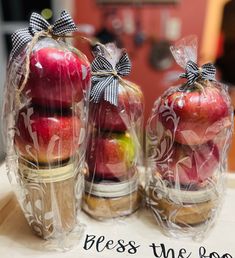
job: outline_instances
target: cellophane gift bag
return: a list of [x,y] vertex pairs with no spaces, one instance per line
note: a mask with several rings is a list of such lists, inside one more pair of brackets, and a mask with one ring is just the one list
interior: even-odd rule
[[65,42],[66,33],[78,30],[68,12],[63,11],[60,18],[56,21],[54,25],[50,25],[43,17],[36,13],[31,14],[29,28],[18,30],[12,35],[13,47],[8,66],[5,86],[4,112],[3,116],[4,130],[4,136],[6,141],[7,153],[6,162],[10,181],[14,187],[21,207],[30,226],[37,235],[55,244],[55,248],[70,248],[73,238],[77,239],[81,237],[82,229],[78,219],[82,196],[85,149],[85,134],[87,123],[88,111],[87,104],[91,74],[90,65],[85,55]]
[[196,240],[202,239],[214,223],[217,214],[223,202],[224,190],[224,176],[226,171],[227,153],[232,133],[233,114],[226,86],[215,80],[215,67],[209,63],[199,67],[197,63],[197,42],[196,37],[191,36],[183,39],[170,48],[176,61],[185,71],[180,77],[187,79],[184,84],[169,88],[156,100],[146,127],[147,159],[148,170],[147,197],[147,203],[152,211],[157,222],[164,232],[174,236],[191,237]]
[[126,52],[118,48],[112,43],[103,46],[97,45],[94,49],[95,60],[92,63],[92,82],[90,98],[89,115],[89,132],[86,159],[88,166],[88,170],[85,179],[85,192],[83,205],[83,209],[92,217],[99,220],[122,217],[131,214],[139,208],[141,197],[139,189],[139,184],[138,165],[142,165],[143,100],[143,96],[139,87],[133,83],[124,79],[130,72],[131,66],[129,58]]

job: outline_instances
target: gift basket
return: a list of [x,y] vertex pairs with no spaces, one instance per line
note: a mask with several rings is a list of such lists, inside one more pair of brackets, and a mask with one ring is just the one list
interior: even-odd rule
[[78,213],[81,206],[85,157],[85,136],[88,113],[87,103],[91,76],[90,65],[85,55],[78,50],[67,44],[65,40],[68,33],[77,31],[77,27],[68,13],[64,10],[59,18],[52,26],[40,15],[36,13],[31,14],[29,28],[17,30],[12,36],[13,46],[8,66],[5,88],[5,99],[3,119],[7,153],[6,160],[9,178],[14,187],[23,212],[31,228],[36,234],[44,239],[58,240],[61,248],[69,247],[69,236],[81,236],[82,228],[78,222]]
[[133,83],[122,78],[130,73],[131,66],[129,58],[126,52],[117,48],[114,44],[111,43],[104,46],[100,45],[96,45],[94,49],[95,58],[91,65],[92,69],[92,83],[90,95],[89,117],[88,144],[86,156],[86,160],[88,165],[88,170],[85,177],[85,192],[83,205],[83,209],[91,216],[100,220],[128,215],[139,209],[140,199],[138,173],[138,167],[142,162],[142,145],[143,111],[143,96],[139,87]]
[[226,86],[215,80],[215,67],[209,63],[199,67],[197,63],[197,39],[192,36],[183,39],[170,49],[176,61],[186,71],[180,77],[186,79],[186,83],[169,89],[156,101],[146,127],[146,135],[148,175],[146,192],[147,198],[147,203],[152,211],[157,222],[165,233],[175,236],[187,236],[197,239],[202,238],[211,227],[221,206],[224,193],[224,176],[226,169],[227,153],[232,133],[233,114]]

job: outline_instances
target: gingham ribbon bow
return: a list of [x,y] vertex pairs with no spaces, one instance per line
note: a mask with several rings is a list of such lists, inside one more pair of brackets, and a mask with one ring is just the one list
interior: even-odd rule
[[113,67],[111,63],[107,59],[100,55],[95,58],[91,65],[93,77],[92,75],[92,81],[91,98],[90,100],[95,103],[99,103],[102,98],[107,101],[116,106],[118,105],[118,93],[119,81],[122,76],[126,76],[130,73],[131,69],[131,62],[126,52],[121,57],[117,64]]
[[40,14],[36,13],[32,13],[29,23],[29,28],[19,29],[13,33],[11,37],[13,46],[11,53],[11,57],[14,58],[18,55],[20,51],[25,45],[26,44],[31,41],[35,34],[42,31],[48,32],[49,31],[51,35],[59,37],[71,32],[77,31],[77,29],[78,29],[69,13],[65,11],[62,11],[61,14],[60,18],[52,25],[49,24]]
[[187,83],[188,85],[192,85],[193,84],[199,79],[206,80],[215,81],[215,79],[216,69],[214,65],[210,63],[205,64],[200,67],[194,62],[192,61],[188,61],[185,70],[186,72],[180,75],[180,78],[185,78],[188,80]]

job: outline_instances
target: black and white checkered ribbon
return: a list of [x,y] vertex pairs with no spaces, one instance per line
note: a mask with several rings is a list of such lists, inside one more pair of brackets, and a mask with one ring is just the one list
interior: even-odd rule
[[105,58],[103,56],[99,55],[95,58],[91,65],[93,77],[92,75],[92,81],[91,98],[90,100],[94,103],[99,103],[102,98],[107,101],[116,106],[118,106],[118,93],[119,81],[122,76],[126,76],[130,73],[131,69],[131,63],[127,53],[124,53],[119,60],[115,66],[115,68],[113,68],[112,64]]
[[188,61],[185,70],[186,72],[180,75],[180,78],[185,78],[188,80],[187,83],[188,85],[192,85],[199,79],[206,80],[215,81],[215,79],[216,69],[214,65],[210,63],[205,64],[200,67],[194,62],[192,61]]
[[11,58],[15,58],[19,53],[22,48],[26,44],[31,41],[36,33],[43,31],[47,32],[49,31],[51,35],[59,37],[63,37],[66,34],[72,32],[79,30],[78,29],[69,13],[65,11],[62,11],[61,14],[60,18],[52,25],[49,24],[40,14],[34,13],[31,15],[28,28],[20,29],[14,32],[11,37],[13,46],[11,53]]

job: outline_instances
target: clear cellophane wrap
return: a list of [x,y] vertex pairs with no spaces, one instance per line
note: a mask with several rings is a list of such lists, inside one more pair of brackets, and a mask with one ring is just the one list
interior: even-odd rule
[[46,240],[45,244],[53,248],[65,250],[71,248],[82,237],[83,227],[79,221],[79,212],[81,208],[81,203],[84,180],[85,155],[86,145],[85,137],[88,113],[88,99],[91,74],[90,65],[85,55],[65,42],[65,40],[48,36],[39,38],[33,47],[30,41],[17,56],[9,61],[5,86],[5,98],[3,120],[7,154],[6,161],[9,179],[13,186],[25,216],[34,233]]
[[[223,202],[224,190],[224,178],[227,167],[227,153],[231,140],[233,120],[233,111],[226,86],[208,77],[213,69],[208,64],[200,68],[196,65],[196,71],[191,69],[186,73],[188,81],[197,76],[193,84],[186,83],[176,87],[171,87],[158,98],[155,103],[147,123],[146,132],[147,176],[146,201],[160,227],[167,235],[192,237],[194,239],[202,239],[213,225]],[[183,68],[191,65],[190,61],[197,63],[197,42],[195,37],[189,37],[182,40],[170,49],[177,63]],[[201,76],[206,75],[209,79]]]
[[[86,158],[88,169],[85,179],[85,192],[83,205],[83,209],[92,217],[99,220],[118,218],[131,214],[139,208],[141,198],[139,186],[139,179],[138,166],[142,165],[143,159],[142,149],[143,117],[143,95],[139,87],[135,84],[129,81],[125,80],[122,76],[125,71],[125,67],[130,65],[125,52],[119,49],[113,44],[105,45],[94,49],[96,64],[92,62],[92,76],[91,99],[89,110],[89,129],[88,144]],[[107,93],[104,89],[98,102],[93,101],[92,98],[95,94],[94,87],[98,90],[103,87],[110,90],[113,95],[110,101],[104,99]],[[117,99],[117,106],[110,102],[116,95]],[[98,62],[96,59],[101,57],[102,60]]]

